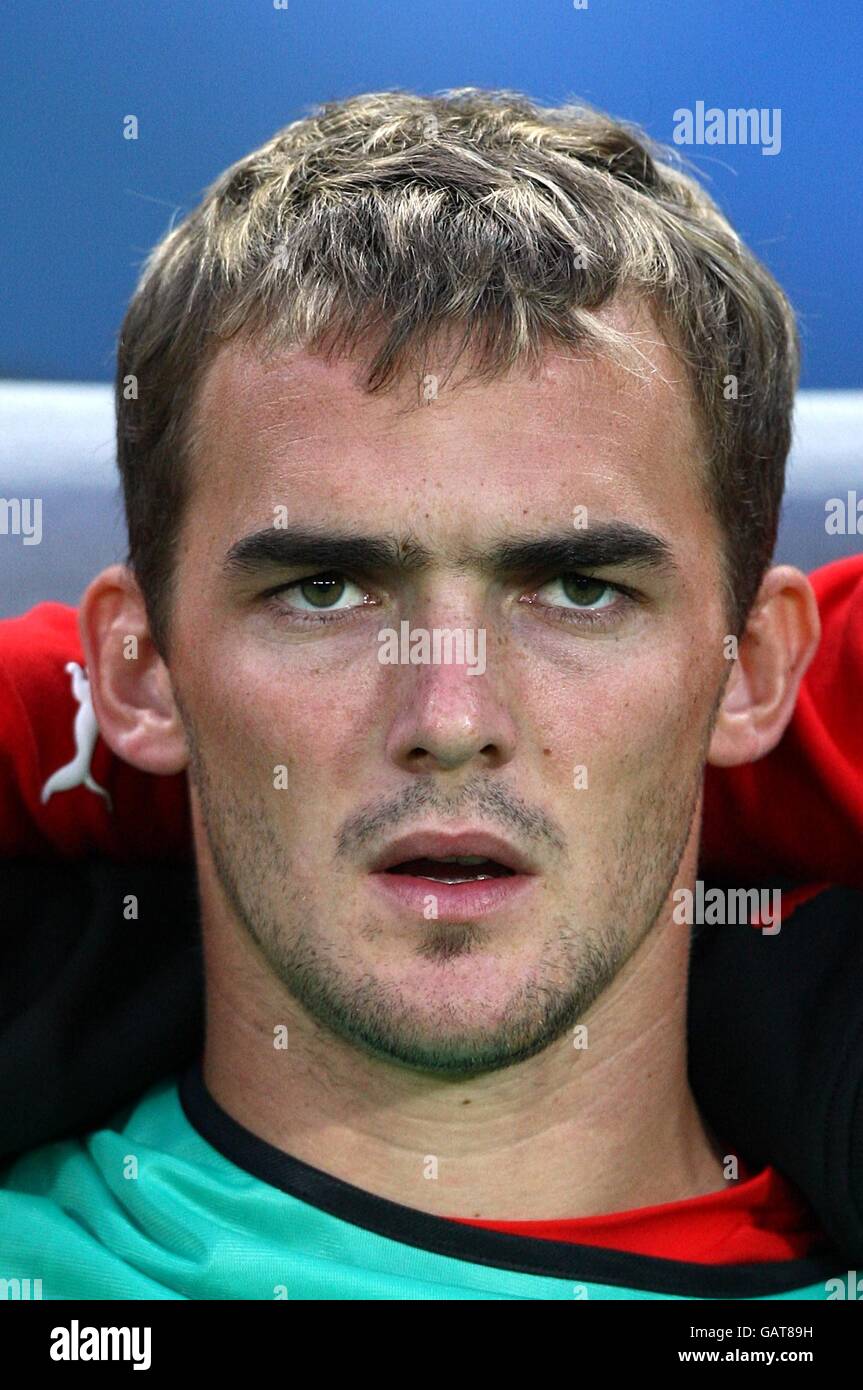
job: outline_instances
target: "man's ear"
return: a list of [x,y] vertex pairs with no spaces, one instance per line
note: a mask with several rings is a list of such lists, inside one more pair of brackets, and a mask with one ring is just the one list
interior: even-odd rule
[[167,667],[151,638],[143,596],[133,573],[126,566],[114,565],[102,571],[87,587],[79,608],[79,625],[96,717],[102,737],[118,757],[145,772],[164,775],[182,771],[188,764],[188,748]]
[[717,766],[733,766],[755,761],[777,746],[793,714],[800,683],[818,645],[821,630],[816,596],[806,576],[799,569],[784,565],[771,568],[766,575],[739,641],[737,657],[726,686],[709,746],[708,763]]

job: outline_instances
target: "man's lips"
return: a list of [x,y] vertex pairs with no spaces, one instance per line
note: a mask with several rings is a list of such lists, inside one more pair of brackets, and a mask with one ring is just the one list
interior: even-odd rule
[[[370,871],[370,883],[383,892],[390,903],[415,915],[442,921],[455,921],[480,917],[512,904],[539,881],[537,867],[519,850],[491,832],[469,830],[462,832],[416,832],[392,842],[376,859]],[[465,865],[451,862],[455,857],[480,859],[480,863]]]
[[385,871],[390,874],[404,875],[424,878],[433,882],[456,883],[512,876],[514,871],[493,860],[479,856],[472,856],[468,858],[440,860],[428,858],[416,858],[396,865]]
[[377,857],[371,867],[371,873],[383,873],[417,861],[439,861],[461,857],[476,857],[496,866],[495,876],[537,873],[537,868],[528,857],[501,837],[483,830],[466,830],[462,832],[418,831],[391,842]]

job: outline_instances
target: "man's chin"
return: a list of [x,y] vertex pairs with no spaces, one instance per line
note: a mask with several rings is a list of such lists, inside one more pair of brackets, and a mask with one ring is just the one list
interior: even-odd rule
[[471,951],[445,957],[438,952],[365,972],[361,984],[336,980],[331,973],[326,980],[292,980],[289,986],[294,997],[325,1029],[380,1060],[434,1074],[461,1077],[502,1069],[534,1057],[573,1030],[615,972],[588,970],[560,987],[561,974],[532,968],[486,951]]
[[343,1035],[368,1056],[387,1063],[442,1078],[463,1079],[493,1072],[515,1065],[541,1053],[565,1034],[569,1026],[566,1020],[553,1030],[546,1024],[539,1028],[514,1023],[493,1029],[466,1026],[453,1020],[448,1028],[437,1023],[430,1026],[424,1017],[412,1021],[404,1017],[400,1022],[375,1020],[372,1026],[364,1026],[361,1020],[354,1019],[350,1032]]

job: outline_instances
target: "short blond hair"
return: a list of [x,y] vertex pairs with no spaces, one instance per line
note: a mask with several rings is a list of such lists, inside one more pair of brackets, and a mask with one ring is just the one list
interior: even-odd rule
[[129,533],[129,562],[141,583],[155,640],[166,653],[175,547],[190,488],[191,423],[196,390],[215,351],[236,334],[248,334],[266,351],[299,344],[317,352],[369,354],[366,389],[384,391],[408,369],[422,371],[423,355],[440,328],[457,328],[482,378],[538,362],[550,343],[625,357],[627,344],[593,312],[625,290],[645,297],[685,364],[706,445],[709,497],[725,540],[723,560],[729,621],[739,633],[774,551],[799,365],[799,344],[794,315],[781,289],[678,159],[635,128],[586,105],[540,106],[518,93],[468,87],[432,96],[385,90],[322,105],[225,170],[191,212],[151,251],[123,322],[117,354],[117,448]]

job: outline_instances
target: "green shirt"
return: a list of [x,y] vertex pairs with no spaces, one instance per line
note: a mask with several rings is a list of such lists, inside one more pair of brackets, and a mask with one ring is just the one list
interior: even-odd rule
[[159,1083],[100,1130],[33,1150],[0,1169],[0,1282],[6,1297],[22,1296],[9,1281],[40,1281],[43,1299],[188,1299],[413,1300],[739,1298],[828,1299],[828,1279],[845,1279],[848,1261],[839,1256],[745,1265],[704,1266],[469,1227],[375,1196],[280,1152],[233,1121],[205,1091],[199,1063],[182,1078]]

